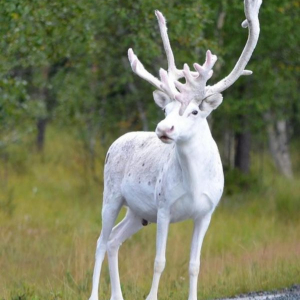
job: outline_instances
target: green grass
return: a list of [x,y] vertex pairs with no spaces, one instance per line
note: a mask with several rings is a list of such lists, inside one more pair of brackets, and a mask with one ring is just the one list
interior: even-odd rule
[[[93,173],[88,166],[90,162],[80,143],[69,132],[60,132],[52,128],[48,134],[45,155],[30,154],[28,147],[15,146],[9,149],[9,161],[0,167],[0,299],[10,300],[69,299],[88,299],[90,293],[96,241],[101,228],[102,174],[105,151],[98,145],[95,171]],[[263,176],[254,154],[253,171],[247,187],[232,174],[227,178],[228,192],[223,198],[214,215],[203,246],[199,287],[199,299],[210,299],[229,296],[254,290],[267,290],[285,287],[300,282],[300,242],[299,238],[300,226],[300,175],[289,181],[277,175],[269,159],[265,159]],[[155,251],[155,227],[152,223],[123,244],[120,251],[120,268],[122,287],[125,299],[144,299],[150,289]],[[167,253],[167,265],[160,284],[159,299],[186,299],[188,294],[188,265],[192,223],[184,222],[170,226]],[[110,290],[108,268],[105,260],[102,275],[100,289],[100,300],[110,300]],[[235,190],[230,187],[235,185],[242,185]],[[295,161],[299,162],[299,158],[295,155]]]

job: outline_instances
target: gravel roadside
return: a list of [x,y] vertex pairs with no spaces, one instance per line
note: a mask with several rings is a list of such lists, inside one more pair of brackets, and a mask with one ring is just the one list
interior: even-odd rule
[[294,285],[289,288],[284,289],[275,291],[263,292],[253,292],[246,294],[239,295],[232,298],[220,299],[218,300],[300,300],[300,285]]

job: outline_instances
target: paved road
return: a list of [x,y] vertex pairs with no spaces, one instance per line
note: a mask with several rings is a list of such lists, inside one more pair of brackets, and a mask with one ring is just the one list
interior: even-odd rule
[[288,288],[283,290],[271,292],[256,292],[245,295],[238,296],[233,298],[221,299],[222,300],[300,300],[300,285],[294,285],[290,288]]

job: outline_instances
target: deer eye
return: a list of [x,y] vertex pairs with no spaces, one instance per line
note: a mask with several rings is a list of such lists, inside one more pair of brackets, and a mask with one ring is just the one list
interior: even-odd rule
[[196,110],[192,111],[192,113],[193,115],[197,115],[199,113],[197,112],[199,111]]

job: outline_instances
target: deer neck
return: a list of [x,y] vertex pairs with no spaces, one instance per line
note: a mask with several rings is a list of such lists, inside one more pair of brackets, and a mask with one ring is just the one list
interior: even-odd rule
[[211,162],[211,158],[215,151],[211,151],[215,143],[212,137],[208,124],[206,120],[202,123],[195,135],[189,140],[184,142],[177,142],[175,148],[176,156],[182,171],[184,185],[192,191],[196,190],[203,181],[203,176],[205,176],[205,170]]

